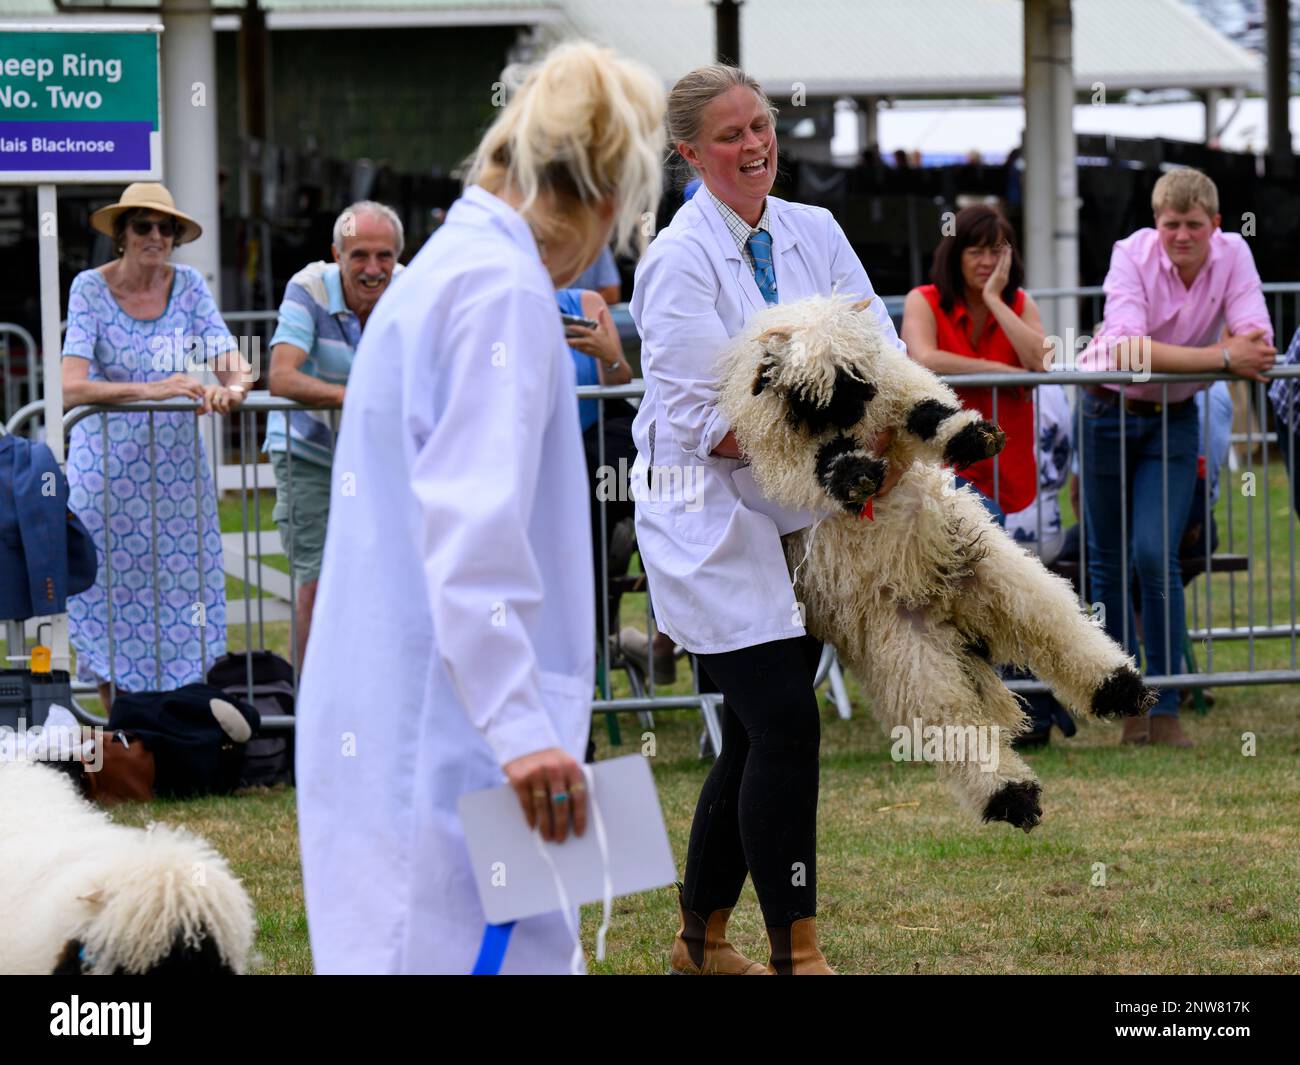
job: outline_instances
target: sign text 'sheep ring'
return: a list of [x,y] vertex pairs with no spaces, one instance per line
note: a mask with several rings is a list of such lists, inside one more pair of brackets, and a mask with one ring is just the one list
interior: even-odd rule
[[[118,58],[102,58],[88,57],[85,53],[75,54],[64,53],[61,57],[62,78],[90,78],[101,79],[110,85],[120,83],[122,76],[122,60]],[[55,75],[56,61],[50,57],[9,57],[0,61],[0,79],[34,78],[38,84]],[[97,109],[103,105],[103,94],[92,89],[79,91],[59,85],[43,86],[48,96],[48,106],[58,109]],[[0,106],[8,108],[24,108],[37,106],[37,98],[25,89],[17,88],[0,80]]]
[[20,182],[55,183],[153,179],[159,175],[161,156],[158,38],[153,29],[73,30],[7,26],[0,30],[0,176]]

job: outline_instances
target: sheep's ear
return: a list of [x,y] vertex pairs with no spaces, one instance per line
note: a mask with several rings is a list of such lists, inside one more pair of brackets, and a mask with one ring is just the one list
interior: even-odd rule
[[762,332],[756,339],[760,346],[769,350],[773,347],[788,343],[792,335],[791,330],[775,327]]
[[863,300],[856,301],[849,306],[850,311],[860,312],[866,310],[874,300],[874,296]]

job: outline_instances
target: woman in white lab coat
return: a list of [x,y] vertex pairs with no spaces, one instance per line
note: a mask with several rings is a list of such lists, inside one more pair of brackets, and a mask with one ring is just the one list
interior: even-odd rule
[[[594,682],[592,573],[586,477],[572,366],[555,302],[555,288],[573,281],[613,235],[626,249],[657,200],[661,180],[663,92],[647,69],[583,41],[559,47],[533,71],[479,143],[461,200],[373,312],[351,373],[334,466],[330,520],[314,621],[302,677],[297,739],[298,800],[307,914],[317,972],[471,972],[485,930],[457,808],[461,794],[510,782],[528,819],[548,840],[583,831],[586,809],[582,769]],[[503,972],[566,972],[575,945],[559,912],[518,922],[505,953]]]
[[[704,182],[654,241],[636,271],[632,313],[641,336],[646,394],[633,429],[638,452],[637,535],[659,626],[698,658],[703,677],[725,696],[722,750],[703,788],[693,823],[681,899],[681,924],[669,962],[674,973],[791,974],[830,972],[817,941],[815,918],[819,714],[812,681],[821,646],[806,634],[774,521],[741,502],[731,474],[744,463],[716,402],[715,360],[727,342],[766,304],[837,293],[865,299],[875,295],[866,272],[834,218],[824,209],[771,197],[776,164],[775,111],[755,81],[733,67],[711,66],[684,75],[668,96],[668,140]],[[725,940],[725,925],[748,873],[753,879],[772,946],[767,968],[740,955]],[[902,347],[880,300],[870,308],[885,335]]]

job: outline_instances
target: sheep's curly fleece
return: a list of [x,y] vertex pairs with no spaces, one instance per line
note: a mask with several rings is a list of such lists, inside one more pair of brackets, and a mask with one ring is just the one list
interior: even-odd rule
[[143,830],[112,823],[106,814],[82,799],[70,777],[36,762],[0,762],[0,895],[4,912],[0,922],[0,972],[8,974],[51,974],[69,942],[79,941],[85,946],[86,974],[145,973],[167,956],[180,936],[187,948],[197,948],[204,937],[212,937],[223,963],[237,975],[246,972],[253,943],[254,925],[252,902],[222,856],[203,839],[182,829],[156,825]]
[[[964,447],[968,462],[1000,450],[1002,434],[973,411],[962,411],[953,391],[885,339],[864,306],[841,298],[815,298],[769,308],[755,317],[719,359],[719,403],[764,495],[788,507],[813,509],[823,516],[811,527],[786,537],[786,550],[808,631],[832,644],[862,683],[874,713],[887,730],[897,726],[998,726],[995,768],[949,753],[937,768],[965,808],[987,820],[1005,820],[1028,831],[1040,820],[1038,779],[1009,744],[1028,725],[1018,699],[1005,687],[994,666],[1009,663],[1033,670],[1071,711],[1109,716],[1143,713],[1155,699],[1125,654],[1082,609],[1070,585],[1020,548],[994,523],[972,489],[954,487],[952,472],[941,465]],[[874,505],[874,521],[858,513],[877,488],[886,463],[906,467],[895,489]],[[870,444],[886,429],[895,430],[895,439],[882,456],[873,455]]]

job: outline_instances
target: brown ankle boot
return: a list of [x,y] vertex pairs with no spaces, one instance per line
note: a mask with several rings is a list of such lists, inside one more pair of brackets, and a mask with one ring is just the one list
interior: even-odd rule
[[717,910],[705,917],[685,909],[682,899],[682,885],[677,883],[678,901],[681,926],[672,946],[670,958],[670,972],[675,975],[768,975],[763,965],[740,954],[725,938],[725,930],[732,908]]
[[1151,716],[1150,739],[1152,744],[1185,748],[1190,748],[1194,746],[1193,742],[1183,733],[1178,716],[1163,714]]
[[1147,745],[1150,741],[1151,718],[1146,713],[1140,716],[1124,718],[1121,744],[1134,745]]
[[768,973],[775,975],[835,975],[818,946],[815,917],[808,917],[796,921],[788,927],[767,927],[772,952],[771,961],[767,968]]

